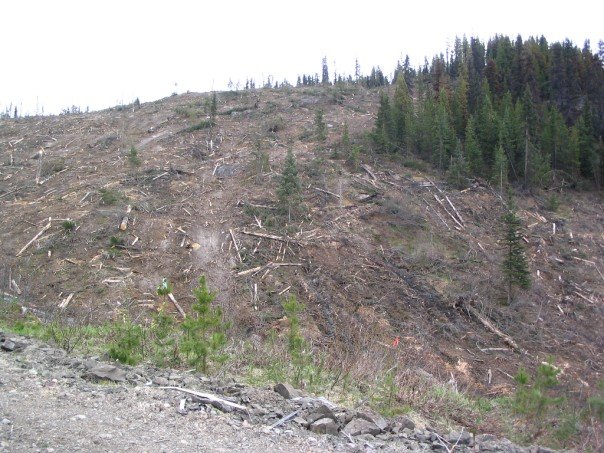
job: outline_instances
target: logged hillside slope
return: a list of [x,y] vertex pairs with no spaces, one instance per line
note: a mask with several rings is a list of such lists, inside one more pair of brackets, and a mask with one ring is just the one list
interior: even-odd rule
[[[531,369],[551,355],[562,370],[563,389],[578,401],[588,395],[602,377],[604,278],[604,204],[600,193],[559,193],[560,208],[548,212],[548,194],[518,197],[533,282],[532,290],[520,292],[509,307],[501,280],[501,220],[505,207],[498,192],[478,181],[465,191],[451,190],[436,175],[415,170],[419,163],[361,154],[364,169],[353,173],[343,160],[332,158],[347,123],[353,144],[364,144],[364,134],[372,127],[379,100],[377,91],[330,87],[220,93],[211,149],[205,124],[209,95],[187,94],[141,105],[87,114],[0,121],[0,290],[42,318],[56,316],[59,303],[67,304],[60,316],[67,318],[91,317],[95,322],[128,316],[142,321],[162,303],[155,291],[163,277],[174,285],[174,296],[188,313],[199,275],[205,274],[237,336],[259,342],[269,331],[282,329],[282,297],[293,292],[306,306],[302,319],[304,337],[352,376],[370,377],[386,366],[392,353],[403,370],[420,368],[457,387],[490,395],[510,393],[519,364]],[[296,155],[307,213],[291,223],[275,211],[278,178],[287,149],[291,147]],[[315,115],[322,108],[328,133],[327,143],[316,142]],[[475,316],[490,321],[519,345],[516,352]],[[268,152],[270,171],[258,171],[261,152]],[[413,389],[402,390],[401,398],[412,397]],[[66,218],[75,221],[75,230],[70,233]],[[126,215],[129,221],[125,230],[118,228]],[[396,336],[401,340],[395,349],[390,346]]]

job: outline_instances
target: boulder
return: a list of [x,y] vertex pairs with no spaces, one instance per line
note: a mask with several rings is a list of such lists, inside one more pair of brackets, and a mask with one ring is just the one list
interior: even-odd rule
[[346,434],[352,436],[356,436],[366,434],[370,434],[374,436],[378,434],[382,431],[374,422],[366,420],[362,418],[355,418],[347,424],[342,431]]
[[13,341],[8,339],[4,339],[0,345],[0,348],[5,351],[9,352],[13,352],[15,349],[16,345]]
[[473,437],[471,433],[466,431],[459,432],[453,431],[448,434],[445,438],[446,441],[452,444],[465,445],[471,445],[472,441],[473,441]]
[[307,424],[311,424],[320,419],[325,418],[329,418],[335,421],[337,420],[335,415],[333,411],[327,405],[323,404],[312,411],[306,418]]
[[357,412],[357,417],[374,423],[380,430],[385,431],[387,428],[389,423],[385,418],[379,415],[366,412]]
[[157,376],[159,377],[154,377],[152,380],[153,384],[160,386],[167,386],[169,385],[169,381],[165,377]]
[[112,365],[100,364],[90,369],[88,373],[91,377],[99,379],[105,379],[118,382],[124,382],[126,379],[126,373],[124,370]]
[[274,386],[274,391],[278,393],[286,399],[296,398],[301,396],[301,392],[289,384],[285,383],[279,383]]
[[311,424],[309,429],[313,432],[319,434],[330,434],[336,436],[338,435],[338,426],[335,421],[331,418],[326,417],[315,421]]
[[20,351],[24,349],[26,345],[26,343],[20,342],[13,339],[6,338],[2,338],[1,340],[0,338],[0,349],[1,349],[8,352],[16,352]]

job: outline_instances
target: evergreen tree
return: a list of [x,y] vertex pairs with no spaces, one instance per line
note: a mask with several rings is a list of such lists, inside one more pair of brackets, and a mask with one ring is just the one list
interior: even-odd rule
[[210,104],[210,121],[213,123],[215,121],[217,113],[217,99],[216,92],[213,92]]
[[491,176],[492,181],[499,186],[500,194],[504,193],[503,192],[503,188],[507,185],[508,181],[508,160],[504,151],[503,146],[499,145],[496,150],[492,167]]
[[380,96],[380,104],[378,111],[374,128],[371,134],[371,138],[373,142],[375,150],[380,153],[388,152],[392,150],[393,132],[392,120],[391,115],[392,113],[388,97],[383,91]]
[[453,123],[458,138],[464,138],[466,127],[469,115],[468,102],[468,87],[467,70],[462,66],[461,74],[457,82],[457,84],[453,98],[452,107],[451,105]]
[[541,158],[536,153],[534,145],[537,136],[538,126],[538,118],[533,99],[533,94],[529,86],[526,84],[522,97],[519,101],[522,111],[522,117],[524,128],[523,166],[524,188],[530,187],[535,181],[539,179],[540,167]]
[[341,154],[346,155],[350,154],[350,146],[351,146],[350,142],[349,131],[347,122],[345,122],[343,128],[341,141],[339,146],[334,147],[333,157],[337,159],[340,158]]
[[327,138],[327,127],[324,120],[324,114],[322,108],[316,111],[314,122],[316,135],[317,140],[321,142],[325,142]]
[[434,128],[436,153],[432,155],[433,164],[438,166],[441,171],[445,171],[447,169],[456,141],[454,132],[451,126],[450,118],[447,106],[447,102],[446,91],[440,91],[438,103],[436,109],[436,114]]
[[465,134],[466,139],[465,144],[465,153],[467,157],[470,173],[475,176],[484,176],[484,164],[481,150],[476,135],[474,127],[474,121],[472,115],[468,119]]
[[324,85],[328,85],[330,82],[329,77],[329,73],[326,56],[322,60],[322,76],[321,83]]
[[478,138],[485,162],[491,167],[493,165],[494,155],[497,145],[499,133],[496,115],[492,104],[490,90],[486,79],[482,85],[480,106],[475,117],[475,126]]
[[199,286],[193,290],[196,301],[192,306],[195,316],[187,317],[181,324],[185,337],[181,345],[182,352],[187,355],[191,364],[199,367],[203,373],[207,372],[209,359],[219,362],[226,360],[226,356],[218,354],[220,350],[225,346],[227,341],[226,334],[229,325],[222,320],[222,311],[220,307],[213,307],[212,303],[216,297],[216,293],[209,290],[207,286],[205,276],[201,276],[199,280]]
[[447,176],[450,184],[457,189],[462,189],[467,187],[467,180],[469,169],[467,161],[463,153],[461,142],[458,138],[457,144],[452,157]]
[[597,171],[597,166],[593,165],[597,161],[596,145],[590,105],[586,105],[581,116],[578,119],[575,125],[578,130],[579,138],[579,157],[580,175],[587,178],[595,178]]
[[412,140],[413,122],[413,103],[408,91],[408,88],[404,76],[399,76],[396,81],[392,115],[394,134],[394,142],[398,150],[404,151],[410,149]]
[[502,268],[507,289],[508,299],[509,304],[513,297],[513,289],[516,285],[527,290],[531,286],[530,274],[523,244],[521,233],[520,235],[521,222],[517,215],[515,206],[511,191],[508,192],[508,206],[507,211],[502,218],[502,222],[504,227],[504,235],[505,255],[502,264]]
[[418,92],[418,108],[415,135],[417,151],[422,159],[429,161],[432,159],[432,154],[435,147],[435,136],[434,132],[436,113],[436,105],[433,98],[433,93],[428,83],[422,80],[417,82]]
[[354,76],[355,78],[355,82],[358,83],[360,81],[361,77],[361,71],[359,62],[357,57],[357,59],[355,59],[355,72]]
[[280,184],[277,190],[279,208],[283,213],[287,213],[291,220],[292,213],[295,214],[301,210],[301,184],[298,176],[298,172],[294,154],[291,149],[289,149],[285,160],[284,170],[280,178]]

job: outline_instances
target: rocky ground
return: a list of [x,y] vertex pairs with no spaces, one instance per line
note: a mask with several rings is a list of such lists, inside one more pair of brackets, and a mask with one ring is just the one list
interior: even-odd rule
[[214,451],[254,451],[262,452],[293,451],[478,451],[501,452],[547,452],[551,450],[538,447],[524,448],[490,435],[475,435],[466,431],[443,433],[418,428],[412,420],[402,417],[388,420],[369,412],[338,407],[325,398],[308,396],[286,384],[264,389],[252,388],[227,379],[212,379],[192,371],[180,371],[142,366],[133,367],[115,366],[96,357],[76,357],[36,340],[0,333],[0,452],[123,451],[139,452]]

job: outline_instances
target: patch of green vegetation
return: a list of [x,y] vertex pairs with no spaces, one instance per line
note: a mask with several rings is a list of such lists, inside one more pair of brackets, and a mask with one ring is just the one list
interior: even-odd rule
[[311,130],[313,129],[308,129],[304,128],[302,132],[299,134],[298,139],[303,142],[307,142],[312,140],[315,136],[315,131]]
[[357,173],[360,169],[360,156],[362,149],[361,145],[356,145],[348,148],[348,152],[346,156],[346,163],[348,167],[351,171]]
[[264,128],[268,133],[274,134],[285,129],[286,125],[285,120],[280,116],[276,116],[267,121]]
[[223,364],[229,357],[222,353],[227,341],[226,332],[230,325],[223,321],[221,308],[212,304],[216,297],[216,293],[209,290],[204,276],[200,276],[198,287],[193,290],[196,301],[192,306],[194,316],[187,317],[181,324],[183,337],[180,348],[190,364],[198,368],[203,372],[207,372],[210,360],[217,364]]
[[144,340],[145,332],[142,326],[135,324],[129,320],[124,320],[123,322],[114,326],[113,339],[109,345],[108,354],[111,358],[128,365],[135,365],[141,361],[145,357]]
[[240,113],[255,109],[254,108],[254,106],[241,106],[237,107],[234,107],[223,111],[218,113],[218,115],[223,115],[228,116],[226,115],[231,115],[234,113]]
[[40,176],[42,177],[49,176],[53,174],[57,173],[67,168],[64,158],[55,158],[51,159],[41,162]]
[[103,188],[99,190],[101,197],[101,202],[105,205],[113,205],[117,203],[123,201],[125,201],[129,198],[122,192],[117,190],[111,189]]
[[557,212],[560,206],[560,202],[556,194],[552,193],[548,199],[546,209],[549,211],[553,212]]
[[138,152],[136,148],[132,146],[129,151],[129,162],[134,166],[138,166],[141,164],[141,160],[139,156],[138,157]]
[[403,165],[408,168],[419,171],[424,172],[425,172],[427,167],[425,162],[417,159],[409,158],[407,158],[402,161]]
[[66,233],[72,233],[74,230],[75,232],[76,224],[74,221],[68,219],[68,220],[63,221],[61,225],[63,229]]
[[185,129],[186,132],[194,132],[200,130],[209,129],[217,125],[216,124],[215,122],[210,120],[201,120],[200,122]]
[[201,111],[195,108],[195,106],[179,106],[174,109],[175,113],[180,116],[186,118],[195,118],[199,117],[202,113]]
[[110,239],[110,246],[113,248],[121,246],[125,245],[123,244],[125,243],[123,238],[116,236],[111,236]]

